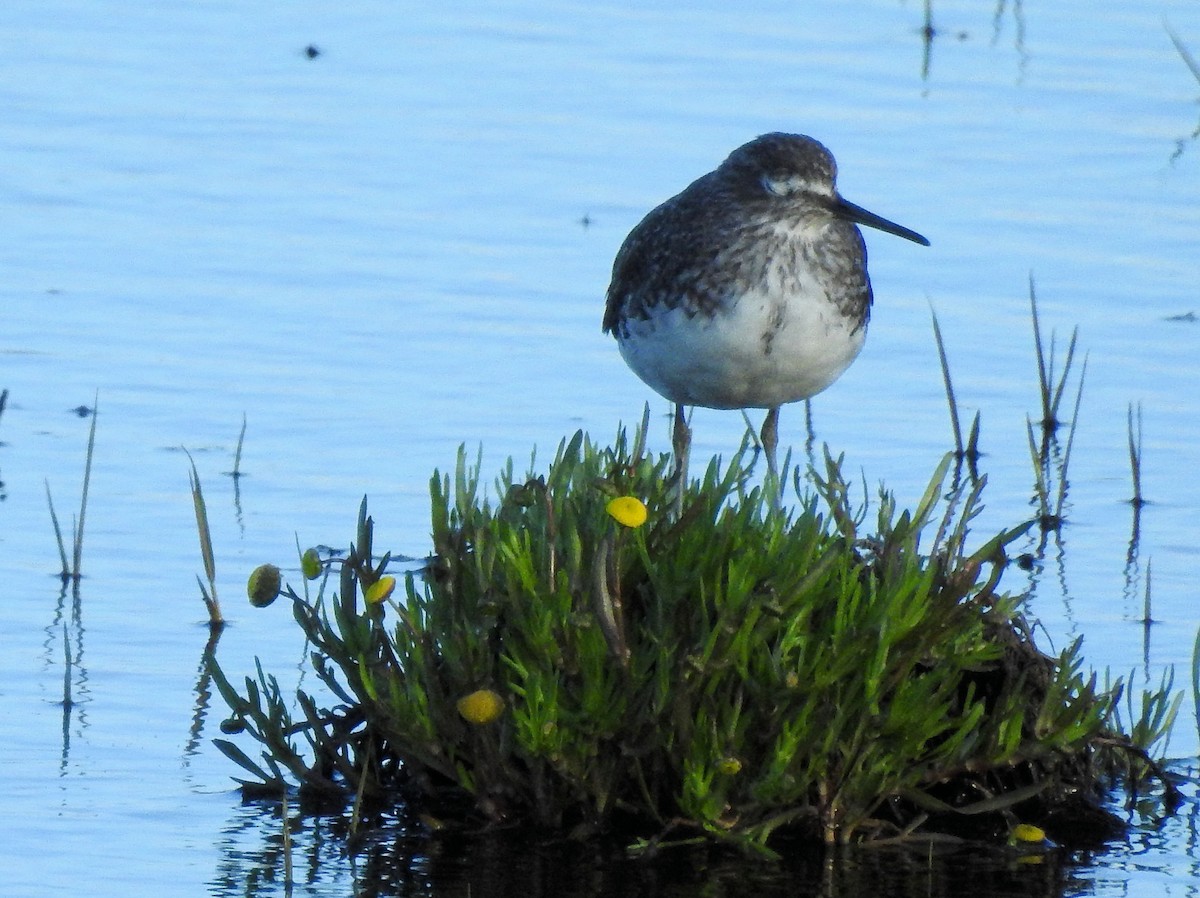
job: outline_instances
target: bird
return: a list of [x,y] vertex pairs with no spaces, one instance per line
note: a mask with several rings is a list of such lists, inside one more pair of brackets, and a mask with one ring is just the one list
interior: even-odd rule
[[864,345],[873,297],[861,224],[928,247],[926,237],[843,199],[836,189],[837,166],[833,155],[821,142],[804,134],[766,133],[738,147],[717,167],[650,211],[628,234],[614,260],[601,330],[615,337],[621,355],[634,374],[675,406],[672,440],[677,475],[676,509],[681,511],[691,436],[684,408],[767,409],[759,437],[769,473],[782,493],[776,457],[780,406],[810,398],[827,388],[850,366]]

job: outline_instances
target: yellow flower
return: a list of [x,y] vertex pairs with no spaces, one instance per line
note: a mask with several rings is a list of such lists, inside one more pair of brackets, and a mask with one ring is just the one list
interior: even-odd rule
[[494,722],[502,715],[504,708],[504,702],[501,696],[493,690],[487,689],[482,689],[471,693],[459,699],[456,704],[459,714],[470,723],[477,725],[484,725]]
[[304,551],[301,558],[301,570],[304,577],[309,580],[315,579],[321,575],[322,571],[322,566],[318,550],[314,548],[309,548]]
[[396,586],[396,578],[389,575],[381,577],[379,580],[372,584],[365,590],[364,595],[368,604],[377,604],[381,603],[391,596]]
[[620,524],[629,528],[636,528],[641,526],[646,522],[648,515],[646,507],[640,500],[632,496],[623,496],[612,499],[607,503],[606,508],[609,515]]
[[1046,841],[1046,835],[1043,829],[1034,825],[1022,823],[1016,825],[1011,832],[1012,837],[1016,842],[1027,843],[1040,843]]
[[270,564],[262,564],[251,573],[247,583],[247,594],[252,605],[260,608],[269,606],[278,597],[282,583],[280,568]]

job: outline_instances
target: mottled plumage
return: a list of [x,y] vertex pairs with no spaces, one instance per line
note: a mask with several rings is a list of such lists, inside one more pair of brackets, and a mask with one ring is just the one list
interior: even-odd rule
[[872,301],[865,246],[857,222],[927,245],[923,237],[843,200],[835,191],[836,163],[824,145],[807,136],[776,133],[762,136],[736,149],[720,166],[650,212],[628,235],[615,260],[602,328],[616,337],[623,358],[649,386],[677,405],[676,449],[681,449],[682,405],[698,405],[722,409],[757,407],[770,409],[763,433],[770,467],[774,470],[774,429],[780,405],[811,397],[831,384],[851,364],[863,345]]

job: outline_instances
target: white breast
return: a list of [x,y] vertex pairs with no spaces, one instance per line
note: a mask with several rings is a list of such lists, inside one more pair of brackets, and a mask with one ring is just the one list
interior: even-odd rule
[[747,293],[709,315],[698,313],[690,316],[681,308],[657,308],[649,319],[628,321],[628,335],[619,340],[621,354],[633,371],[659,394],[677,403],[723,409],[754,407],[768,408],[808,398],[820,392],[838,378],[857,356],[865,340],[866,324],[846,318],[818,284],[802,283],[800,291],[785,291],[775,282]]

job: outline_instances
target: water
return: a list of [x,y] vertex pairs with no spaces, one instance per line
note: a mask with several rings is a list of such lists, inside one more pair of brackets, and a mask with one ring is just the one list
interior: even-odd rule
[[[296,544],[348,541],[360,496],[369,493],[379,544],[416,555],[426,549],[429,472],[452,463],[458,444],[485,445],[485,471],[581,428],[606,437],[650,400],[661,450],[667,449],[666,407],[626,369],[599,324],[612,255],[638,218],[757,132],[784,129],[814,134],[836,153],[846,197],[929,236],[929,250],[868,233],[877,298],[867,349],[843,379],[813,404],[816,436],[911,503],[951,441],[928,315],[937,309],[964,412],[982,411],[988,507],[979,534],[1030,514],[1026,415],[1039,415],[1027,296],[1033,275],[1045,329],[1063,340],[1077,324],[1089,367],[1069,474],[1068,525],[1031,576],[1010,570],[1009,588],[1035,587],[1030,604],[1057,645],[1083,634],[1090,665],[1153,683],[1172,664],[1183,687],[1198,622],[1193,595],[1200,493],[1195,476],[1200,416],[1195,322],[1168,319],[1197,309],[1200,86],[1169,40],[1163,18],[1200,54],[1200,15],[1194,3],[933,5],[938,33],[926,51],[916,2],[611,6],[509,2],[474,8],[296,3],[283,8],[169,2],[121,8],[56,0],[6,7],[0,73],[0,199],[6,215],[0,251],[0,384],[10,395],[0,423],[1,716],[6,751],[2,864],[14,895],[79,889],[96,895],[225,893],[249,876],[260,895],[281,890],[262,876],[280,829],[271,811],[240,804],[229,763],[210,745],[222,708],[197,712],[200,661],[207,636],[194,575],[201,572],[182,446],[192,451],[209,501],[221,598],[231,621],[217,652],[229,672],[250,671],[254,655],[286,679],[302,660],[285,608],[254,613],[241,599],[245,574],[262,560],[288,565]],[[1045,893],[1185,895],[1196,866],[1194,804],[1180,818],[1094,856],[1067,858]],[[72,414],[99,393],[100,410],[79,597],[60,596],[44,480],[66,528],[77,505],[89,419]],[[346,860],[337,834],[316,824],[298,834],[297,850],[319,860],[308,894],[340,894],[366,874]],[[1133,554],[1125,409],[1143,403],[1145,508]],[[698,411],[693,457],[729,451],[742,437],[738,414]],[[420,863],[418,846],[380,892],[417,894],[442,888]],[[1188,699],[1170,753],[1194,760],[1198,741]],[[240,482],[226,478],[244,413],[248,426]],[[803,441],[803,410],[784,409],[781,440]],[[1156,627],[1138,625],[1149,568]],[[64,678],[76,703],[63,713]]]

